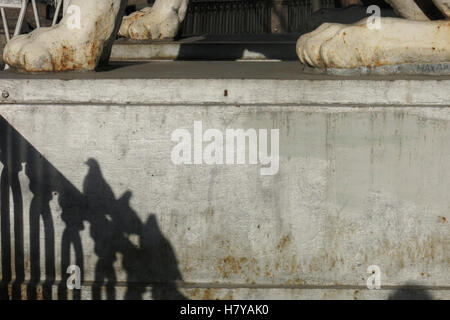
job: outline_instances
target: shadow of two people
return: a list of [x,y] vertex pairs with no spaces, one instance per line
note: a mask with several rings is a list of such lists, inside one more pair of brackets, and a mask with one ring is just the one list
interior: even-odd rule
[[[115,288],[117,281],[114,265],[118,253],[122,256],[122,267],[127,276],[127,287],[124,299],[142,299],[148,285],[152,287],[152,299],[186,299],[176,288],[176,282],[182,280],[182,276],[179,270],[175,253],[170,243],[161,231],[155,215],[151,213],[146,222],[142,223],[136,212],[131,208],[130,203],[132,193],[128,191],[118,199],[115,199],[114,193],[104,178],[99,165],[95,159],[90,159],[85,163],[90,167],[83,183],[83,192],[87,201],[87,209],[83,219],[90,223],[90,235],[94,242],[94,251],[98,257],[98,261],[95,267],[95,284],[92,288],[93,299],[101,299],[101,287],[105,282],[107,299],[115,299]],[[131,240],[133,236],[137,237],[137,242]]]

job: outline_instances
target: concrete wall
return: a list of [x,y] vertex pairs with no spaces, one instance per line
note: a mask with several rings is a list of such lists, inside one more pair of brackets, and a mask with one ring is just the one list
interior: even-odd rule
[[[226,298],[291,299],[315,298],[378,299],[401,297],[450,298],[449,242],[450,176],[450,110],[443,106],[375,106],[366,104],[362,97],[357,97],[354,106],[338,106],[333,104],[285,103],[265,105],[205,104],[169,104],[144,102],[131,105],[104,103],[4,103],[0,106],[2,175],[2,268],[4,293],[19,298],[58,298],[66,294],[64,269],[69,265],[68,251],[71,256],[70,264],[82,264],[84,283],[80,297],[92,299],[93,282],[109,278],[116,291],[101,285],[102,298],[175,298],[183,296],[194,299]],[[194,121],[202,121],[203,129],[280,129],[280,170],[275,176],[261,176],[260,165],[175,165],[171,160],[173,130],[184,128],[193,133]],[[369,265],[378,265],[382,271],[381,290],[367,290],[366,283]],[[416,94],[428,82],[410,81],[407,87]],[[53,88],[71,89],[72,82],[53,80]],[[386,81],[371,87],[382,91],[393,85]],[[23,215],[23,231],[18,216]]]

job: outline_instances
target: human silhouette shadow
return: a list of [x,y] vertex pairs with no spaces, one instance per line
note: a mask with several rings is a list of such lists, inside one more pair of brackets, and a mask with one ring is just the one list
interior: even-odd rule
[[[90,159],[85,163],[90,167],[83,183],[83,191],[88,203],[88,213],[84,216],[90,225],[90,233],[94,242],[95,252],[99,259],[95,268],[95,283],[92,289],[93,299],[101,299],[101,286],[106,285],[107,299],[116,299],[115,289],[117,282],[114,265],[118,253],[122,254],[122,267],[127,275],[127,288],[125,294],[125,299],[142,299],[147,286],[152,286],[152,299],[184,299],[183,295],[177,291],[175,282],[183,280],[178,268],[174,251],[168,240],[162,235],[154,215],[150,215],[146,224],[142,224],[137,214],[131,207],[129,202],[133,193],[129,191],[124,193],[120,198],[116,199],[112,190],[104,178],[98,163],[95,159]],[[133,243],[129,238],[134,235],[139,239],[139,244]]]
[[[98,162],[94,159],[89,159],[86,163],[89,169],[84,181],[82,193],[14,128],[4,117],[0,116],[0,193],[0,240],[1,264],[0,299],[24,299],[23,285],[26,287],[26,299],[42,299],[49,300],[53,298],[53,288],[56,283],[56,262],[55,251],[60,244],[55,243],[56,233],[54,217],[51,211],[50,202],[56,199],[61,211],[61,218],[65,225],[61,235],[61,280],[57,288],[57,298],[63,300],[68,298],[68,290],[66,285],[69,275],[65,272],[72,263],[81,268],[81,280],[83,284],[85,268],[84,255],[80,232],[88,225],[98,259],[95,269],[95,281],[91,288],[94,298],[101,299],[100,288],[105,283],[108,299],[116,299],[115,289],[117,282],[116,273],[113,266],[119,253],[123,256],[122,267],[127,277],[125,299],[142,299],[147,288],[153,286],[152,295],[153,299],[184,299],[176,287],[176,281],[182,280],[173,248],[161,232],[154,216],[150,216],[146,224],[142,223],[135,211],[130,207],[131,192],[126,192],[117,199],[103,176]],[[29,208],[25,207],[23,188],[29,188],[32,195]],[[23,227],[29,225],[29,253],[27,256],[24,240],[26,235]],[[29,181],[26,186],[20,183],[19,174],[25,174]],[[72,294],[73,299],[81,299],[81,290],[74,290]],[[131,234],[139,239],[137,245],[130,240]],[[45,269],[41,271],[41,257],[43,257]],[[75,261],[71,261],[71,250],[74,251]],[[40,244],[40,238],[44,238],[44,249]],[[43,283],[42,292],[37,288]],[[11,222],[9,210],[13,210]],[[44,234],[40,234],[42,224]],[[7,289],[12,286],[12,293]],[[25,219],[26,212],[29,219]]]
[[[128,247],[127,241],[127,234],[139,234],[139,222],[137,217],[130,214],[130,210],[123,206],[123,201],[116,201],[114,194],[110,186],[106,183],[97,160],[89,159],[86,163],[89,168],[88,172],[83,184],[83,192],[87,200],[87,213],[84,218],[90,225],[90,234],[94,242],[94,251],[98,258],[98,261],[95,267],[95,279],[92,288],[92,297],[95,301],[101,299],[101,289],[104,284],[106,287],[107,300],[111,300],[116,298],[115,289],[117,282],[114,264],[118,253],[122,253],[124,249]],[[134,231],[132,227],[133,223],[135,226]],[[135,220],[134,224],[131,220]]]

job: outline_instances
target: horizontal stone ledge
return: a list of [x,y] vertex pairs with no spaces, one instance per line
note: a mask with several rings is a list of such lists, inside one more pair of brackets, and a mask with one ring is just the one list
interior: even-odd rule
[[[338,290],[369,290],[366,285],[360,283],[350,284],[341,284],[334,282],[319,284],[311,284],[279,283],[260,283],[216,282],[186,282],[182,281],[164,282],[153,281],[143,282],[136,282],[116,281],[113,287],[173,287],[189,289],[205,289],[209,288],[214,289],[251,289],[255,290],[262,289],[291,289],[314,290],[325,290],[329,289]],[[450,291],[450,286],[442,285],[423,285],[416,283],[405,284],[397,283],[383,284],[378,290],[396,290],[400,288],[406,290],[414,290],[445,291]],[[7,282],[0,281],[0,287],[3,286],[42,287],[48,286],[62,287],[66,288],[66,280],[62,281],[60,279],[48,282],[45,279],[35,282],[28,280],[18,281],[13,279]],[[91,287],[102,287],[106,284],[102,281],[84,280],[81,284],[82,287],[90,288]]]
[[300,63],[292,62],[151,62],[143,64],[113,64],[107,69],[97,72],[45,74],[25,74],[10,72],[0,72],[0,103],[7,104],[78,104],[133,104],[140,105],[163,104],[198,105],[217,104],[240,105],[321,105],[330,106],[351,105],[362,106],[366,105],[407,106],[448,106],[450,99],[450,77],[446,76],[435,77],[425,76],[368,76],[350,77],[310,74],[304,73]]
[[[369,299],[384,300],[388,299],[393,300],[415,299],[426,300],[448,300],[450,296],[450,291],[443,289],[410,288],[398,287],[383,288],[379,290],[370,290],[366,288],[295,288],[288,289],[284,288],[232,288],[194,287],[186,288],[178,287],[177,291],[182,294],[185,298],[192,300],[276,300],[280,299],[287,300],[293,299],[294,300],[310,299],[317,300],[328,299],[361,300]],[[34,298],[40,300],[56,300],[62,298],[57,285],[53,285],[46,290],[43,286],[37,286],[37,293]],[[63,297],[70,300],[80,299],[85,300],[92,300],[92,289],[90,286],[82,285],[80,290],[67,290]],[[27,288],[24,284],[18,288],[14,289],[12,285],[8,285],[9,294],[16,300],[27,300]],[[114,286],[116,300],[124,300],[127,290],[134,288],[123,286]],[[152,294],[152,287],[136,288],[142,291],[142,299],[148,300],[154,298]],[[102,295],[102,299],[106,299],[106,285],[100,288]],[[170,292],[167,298],[170,298]]]

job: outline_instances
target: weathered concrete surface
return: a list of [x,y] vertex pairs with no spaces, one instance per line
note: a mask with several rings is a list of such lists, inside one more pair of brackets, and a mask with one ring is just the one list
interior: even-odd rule
[[[97,205],[107,198],[112,207],[103,207],[104,212],[116,206],[124,216],[131,216],[130,209],[143,224],[154,213],[161,233],[172,247],[177,262],[157,258],[138,251],[135,256],[126,251],[116,253],[114,268],[117,279],[115,298],[126,297],[124,292],[135,284],[131,270],[143,259],[157,270],[177,267],[181,277],[153,272],[146,278],[140,298],[155,297],[151,287],[161,281],[167,285],[176,281],[180,293],[189,298],[249,298],[302,299],[307,298],[382,299],[395,297],[401,287],[408,285],[416,296],[422,294],[438,299],[449,299],[450,279],[449,257],[450,159],[450,110],[448,106],[448,79],[386,81],[362,80],[249,80],[218,79],[214,80],[147,79],[61,80],[55,79],[37,80],[3,76],[0,87],[10,90],[11,102],[2,101],[0,112],[5,127],[20,134],[29,153],[40,153],[51,165],[44,177],[60,181],[71,187],[55,187],[59,193],[49,198],[49,205],[55,231],[54,247],[56,280],[50,283],[53,297],[57,297],[56,288],[61,276],[62,236],[70,223],[63,219],[69,188],[74,199],[83,199]],[[170,156],[172,148],[171,132],[182,127],[192,132],[194,121],[202,121],[204,129],[280,129],[280,170],[275,176],[260,176],[259,165],[173,165]],[[81,297],[91,298],[91,284],[94,280],[99,251],[93,230],[96,222],[86,217],[83,230],[79,230],[84,260],[84,285]],[[38,193],[28,187],[29,180],[37,179],[30,170],[18,173],[25,208],[32,207]],[[382,290],[371,291],[366,288],[367,268],[377,264],[382,270]],[[95,159],[103,175],[97,177],[96,191],[86,186],[92,174],[88,159]],[[29,265],[35,263],[28,258],[29,239],[25,237],[25,280],[29,279]],[[41,281],[46,280],[46,271],[43,238],[41,245]],[[63,90],[73,98],[74,104],[61,99]],[[134,234],[126,242],[138,244]],[[167,244],[158,246],[158,250],[169,250]],[[122,207],[121,200],[129,197],[127,205]],[[54,93],[42,89],[49,84]],[[26,209],[23,221],[28,221]]]

